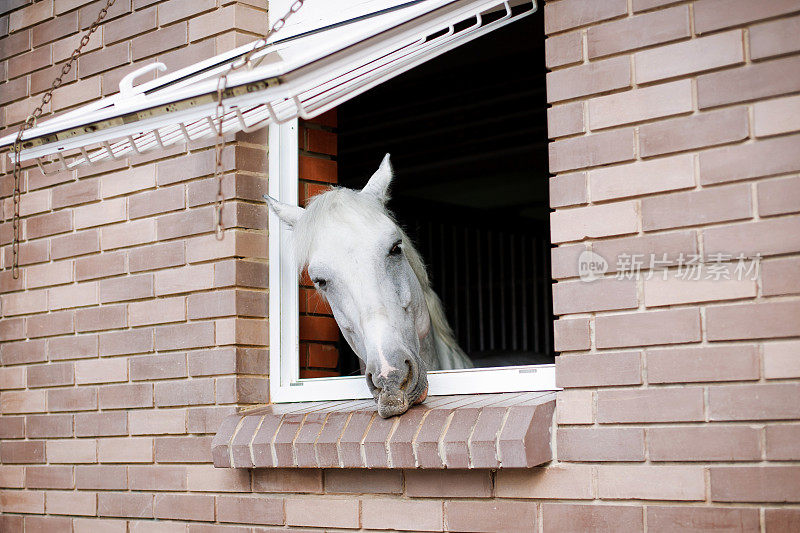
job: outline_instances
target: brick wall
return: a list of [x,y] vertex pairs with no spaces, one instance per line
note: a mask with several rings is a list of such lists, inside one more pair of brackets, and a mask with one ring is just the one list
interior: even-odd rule
[[[799,158],[797,149],[800,79],[799,7],[796,0],[749,1],[559,0],[545,4],[548,49],[552,187],[556,328],[560,393],[554,444],[557,460],[543,468],[504,471],[260,470],[212,469],[210,443],[221,418],[239,406],[266,401],[266,215],[260,197],[266,189],[266,132],[231,137],[226,153],[226,240],[213,237],[213,146],[206,142],[49,177],[27,170],[23,198],[23,275],[18,281],[0,272],[2,315],[0,319],[0,531],[251,531],[253,525],[318,532],[323,528],[475,531],[495,529],[561,531],[588,529],[674,531],[680,528],[787,531],[800,528],[800,423],[800,278]],[[173,70],[250,40],[266,25],[265,2],[119,0],[50,108],[58,112],[114,92],[120,78],[138,63],[160,58]],[[0,19],[0,114],[5,134],[26,117],[100,5],[79,0],[7,1]],[[756,282],[695,286],[668,279],[579,282],[576,256],[587,247],[608,257],[623,253],[757,253],[766,256]],[[9,262],[9,164],[3,155],[0,193],[5,199],[1,238],[4,264]],[[329,183],[331,169],[312,170],[301,157],[301,177]],[[307,152],[331,153],[310,140],[323,126],[309,126]]]

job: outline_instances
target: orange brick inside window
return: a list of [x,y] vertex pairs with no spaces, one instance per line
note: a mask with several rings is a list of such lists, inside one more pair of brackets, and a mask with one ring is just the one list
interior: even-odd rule
[[[300,334],[299,364],[301,378],[331,377],[340,375],[338,370],[339,354],[337,345],[339,338],[339,330],[328,305],[315,290],[305,270],[300,281],[299,292]],[[336,126],[338,122],[335,109],[309,121],[300,121],[299,134],[299,203],[304,206],[309,198],[326,190],[330,185],[338,182]]]

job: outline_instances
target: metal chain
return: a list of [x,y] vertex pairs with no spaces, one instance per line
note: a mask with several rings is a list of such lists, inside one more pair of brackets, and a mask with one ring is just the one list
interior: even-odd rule
[[269,37],[281,30],[285,25],[288,19],[302,8],[305,0],[296,0],[285,14],[275,22],[267,32],[241,59],[234,61],[228,69],[218,78],[217,89],[217,104],[215,112],[215,116],[217,127],[217,136],[215,146],[215,171],[214,176],[217,181],[217,192],[215,204],[215,235],[218,241],[224,239],[224,229],[222,220],[224,204],[224,199],[222,177],[222,153],[224,148],[223,133],[223,120],[225,113],[225,107],[223,103],[223,94],[227,88],[228,76],[233,72],[245,66],[250,69],[258,65],[263,60],[263,56],[254,63],[251,57],[256,53],[265,49],[268,45],[267,41]]
[[19,276],[19,249],[20,203],[21,197],[20,184],[21,170],[20,153],[22,149],[22,137],[25,131],[34,126],[43,113],[44,106],[51,101],[53,92],[62,85],[64,77],[71,71],[73,64],[81,54],[82,50],[88,43],[92,35],[98,28],[116,0],[107,0],[105,5],[99,12],[97,18],[82,37],[78,46],[71,54],[67,62],[62,66],[60,74],[53,81],[50,88],[43,94],[41,102],[26,119],[19,129],[13,145],[14,157],[13,177],[14,181],[13,204],[13,216],[12,220],[13,230],[12,253],[13,257],[12,264],[12,277],[17,280]]

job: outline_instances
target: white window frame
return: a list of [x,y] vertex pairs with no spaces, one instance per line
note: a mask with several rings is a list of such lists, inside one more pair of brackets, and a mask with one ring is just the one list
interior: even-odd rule
[[[270,211],[269,216],[269,308],[270,394],[273,403],[372,398],[363,376],[355,376],[300,379],[299,374],[299,273],[292,256],[292,232]],[[428,372],[429,395],[438,395],[556,390],[555,364],[545,364]],[[298,120],[293,120],[282,125],[272,124],[269,131],[269,193],[273,198],[297,206],[299,172]]]

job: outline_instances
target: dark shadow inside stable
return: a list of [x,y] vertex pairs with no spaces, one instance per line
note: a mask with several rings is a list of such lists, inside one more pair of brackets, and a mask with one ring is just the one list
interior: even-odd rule
[[[338,107],[338,156],[339,184],[356,189],[363,186],[386,152],[391,152],[395,172],[390,207],[420,251],[460,346],[479,367],[550,363],[554,361],[551,296],[547,142],[543,16],[541,11],[449,52],[355,98]],[[342,336],[339,343],[341,376],[359,372],[358,360]]]

